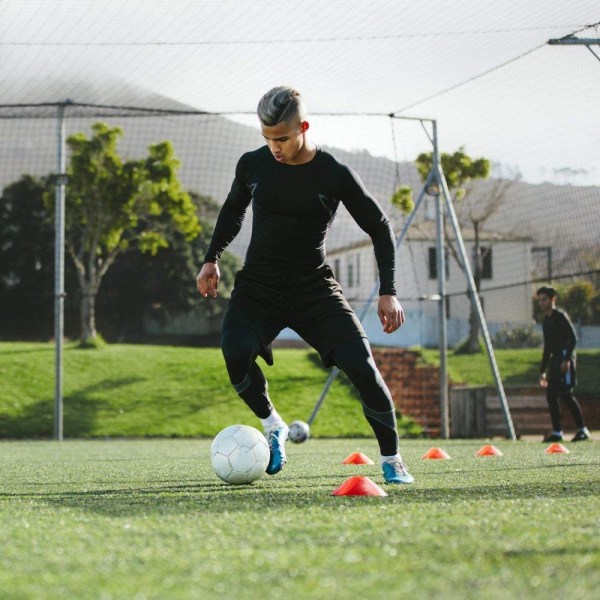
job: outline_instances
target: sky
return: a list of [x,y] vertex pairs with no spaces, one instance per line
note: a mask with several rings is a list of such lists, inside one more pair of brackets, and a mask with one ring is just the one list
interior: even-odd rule
[[[464,145],[469,153],[518,170],[527,181],[600,186],[600,45],[593,46],[596,56],[584,46],[549,46],[546,41],[576,32],[577,37],[600,39],[600,5],[593,0],[501,0],[491,3],[478,0],[306,0],[302,2],[283,0],[170,0],[0,0],[0,104],[55,102],[67,98],[99,104],[145,105],[156,101],[224,114],[256,127],[254,112],[259,97],[274,85],[289,84],[301,89],[313,118],[312,131],[316,141],[408,161],[431,146],[420,122],[394,119],[395,140],[390,137],[390,119],[366,114],[418,117],[437,121],[441,151],[451,152]],[[329,118],[328,113],[355,115],[350,118]]]

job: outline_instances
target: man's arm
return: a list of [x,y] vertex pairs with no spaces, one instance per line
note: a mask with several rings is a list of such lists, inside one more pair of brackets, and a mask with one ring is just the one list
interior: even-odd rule
[[236,169],[236,175],[227,198],[220,211],[209,247],[205,255],[203,265],[196,279],[198,292],[205,298],[209,295],[213,298],[217,296],[220,273],[218,262],[223,252],[238,234],[241,229],[247,208],[251,200],[251,195],[240,177],[241,165],[241,159]]
[[380,287],[379,292],[380,296],[388,295],[396,296],[395,283],[395,238],[389,220],[378,202],[366,189],[358,176],[351,170],[347,169],[342,200],[347,209],[361,229],[369,235],[372,241],[380,279]]
[[348,181],[343,199],[343,203],[357,223],[371,238],[378,268],[380,281],[378,309],[378,314],[384,333],[392,333],[402,326],[405,321],[404,310],[396,297],[395,278],[395,261],[396,255],[394,235],[388,219],[378,202],[366,189],[356,174],[348,169]]
[[566,313],[562,311],[557,312],[559,326],[563,360],[561,362],[561,372],[565,373],[569,371],[571,367],[571,362],[577,341],[577,337],[574,327],[571,322]]
[[233,182],[228,196],[219,213],[211,241],[204,258],[205,263],[210,262],[214,263],[218,262],[222,253],[238,234],[241,229],[247,208],[251,199],[251,195],[243,183],[236,177]]

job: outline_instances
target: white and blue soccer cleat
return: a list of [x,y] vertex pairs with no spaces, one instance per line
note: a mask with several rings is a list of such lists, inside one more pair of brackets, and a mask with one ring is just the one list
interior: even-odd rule
[[382,465],[384,479],[386,483],[393,484],[410,484],[414,482],[414,478],[408,471],[408,469],[401,459],[397,458],[393,458],[384,462]]
[[287,426],[284,424],[265,430],[265,435],[270,451],[270,459],[266,470],[266,474],[273,475],[282,470],[286,462],[285,443],[288,437],[289,430]]

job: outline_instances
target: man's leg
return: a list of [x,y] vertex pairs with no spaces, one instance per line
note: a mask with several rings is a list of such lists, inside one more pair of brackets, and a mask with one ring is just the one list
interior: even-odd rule
[[582,430],[585,426],[584,419],[580,405],[574,396],[571,390],[561,391],[560,397],[564,400],[566,406],[572,415],[577,428]]
[[590,433],[585,424],[583,414],[579,403],[573,394],[571,389],[567,389],[560,392],[560,398],[564,401],[566,406],[572,415],[577,429],[575,434],[571,441],[575,442],[587,440],[591,439]]
[[553,429],[552,433],[543,440],[545,442],[562,441],[561,417],[561,413],[559,399],[559,387],[551,381],[546,389],[546,397],[549,409]]
[[363,338],[357,338],[339,345],[333,352],[333,358],[340,369],[344,371],[359,393],[363,406],[363,412],[375,435],[379,445],[385,477],[389,483],[411,483],[415,480],[408,472],[399,453],[399,444],[395,411],[391,395],[376,365],[367,340]]
[[263,347],[259,336],[252,328],[232,328],[224,331],[221,339],[223,355],[230,380],[235,390],[257,417],[261,420],[271,452],[271,458],[266,472],[273,475],[282,469],[286,461],[284,444],[287,438],[288,429],[285,423],[272,404],[268,392],[268,384],[265,377],[256,360]]
[[263,373],[256,361],[262,346],[258,334],[250,328],[236,328],[223,332],[221,343],[224,358],[230,381],[235,390],[259,419],[267,419],[272,413],[274,409],[268,394],[268,385]]

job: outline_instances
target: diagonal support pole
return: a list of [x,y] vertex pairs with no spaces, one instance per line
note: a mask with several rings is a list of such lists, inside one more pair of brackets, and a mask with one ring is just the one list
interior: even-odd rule
[[481,332],[482,332],[496,388],[504,415],[508,432],[508,436],[512,441],[517,440],[509,408],[493,349],[489,333],[478,294],[476,288],[470,262],[466,250],[456,214],[445,177],[438,163],[434,168],[437,180],[446,202],[447,210],[453,229],[463,263],[472,302],[476,311]]

